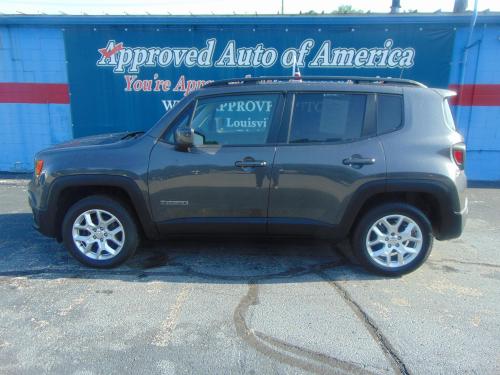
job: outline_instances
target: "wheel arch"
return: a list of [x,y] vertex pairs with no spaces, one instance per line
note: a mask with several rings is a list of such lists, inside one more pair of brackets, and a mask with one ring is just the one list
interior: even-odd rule
[[64,216],[71,205],[88,196],[95,195],[106,195],[125,203],[131,210],[143,235],[150,239],[158,238],[158,232],[151,215],[147,198],[135,181],[128,177],[107,175],[73,175],[71,176],[62,176],[55,179],[52,183],[48,192],[47,202],[47,211],[51,213],[51,219],[54,235],[59,241],[61,238],[61,227]]
[[445,239],[454,237],[455,230],[450,223],[455,212],[459,211],[460,205],[458,195],[451,181],[432,179],[390,179],[370,182],[361,186],[353,195],[347,208],[340,226],[346,234],[350,235],[365,212],[381,204],[393,202],[402,202],[410,204],[421,210],[428,218],[432,225],[434,233],[437,239]]

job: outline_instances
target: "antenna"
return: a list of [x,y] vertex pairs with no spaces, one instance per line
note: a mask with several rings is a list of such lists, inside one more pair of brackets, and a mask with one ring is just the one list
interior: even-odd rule
[[297,57],[295,53],[293,56],[293,66],[292,75],[296,80],[300,80],[301,76],[300,70],[298,66],[297,59]]

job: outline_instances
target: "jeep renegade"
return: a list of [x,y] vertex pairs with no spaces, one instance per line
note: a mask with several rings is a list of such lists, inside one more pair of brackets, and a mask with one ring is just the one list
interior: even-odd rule
[[151,239],[183,235],[222,235],[316,236],[334,241],[350,237],[354,254],[368,270],[387,275],[398,275],[413,271],[429,257],[434,238],[444,240],[461,236],[467,212],[464,140],[455,128],[448,101],[454,92],[429,88],[418,82],[403,79],[352,77],[258,77],[213,82],[187,96],[146,132],[118,133],[81,138],[43,150],[36,155],[34,175],[29,187],[29,201],[33,211],[35,227],[42,233],[61,241],[73,256],[85,265],[104,268],[116,266],[134,254],[141,237]]

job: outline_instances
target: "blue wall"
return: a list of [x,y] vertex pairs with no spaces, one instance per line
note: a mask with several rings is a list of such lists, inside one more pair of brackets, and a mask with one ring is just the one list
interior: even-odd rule
[[[38,151],[49,146],[72,138],[70,106],[66,104],[0,103],[0,171],[28,171],[33,169],[33,155]],[[0,26],[0,83],[67,83],[63,37],[60,28],[11,26]]]
[[[108,24],[121,25],[166,24],[165,18],[152,17],[47,17],[0,16],[0,83],[68,83],[63,30],[65,26]],[[8,103],[0,101],[0,171],[32,171],[34,153],[50,145],[73,138],[70,104],[44,103]],[[459,129],[466,139],[468,149],[467,174],[471,180],[500,181],[500,105],[476,106],[456,105],[453,109]],[[500,84],[500,16],[482,16],[479,20],[472,38],[473,46],[468,49],[468,56],[463,84]],[[462,83],[463,54],[469,31],[469,17],[444,16],[407,17],[405,22],[424,23],[440,22],[456,29],[449,81],[450,85]],[[400,16],[367,17],[330,17],[326,18],[310,17],[300,18],[303,25],[333,24],[354,25],[362,23],[387,24],[402,22]],[[270,17],[248,18],[236,18],[206,17],[176,17],[167,22],[211,24],[227,22],[241,23],[276,24],[276,20]],[[279,23],[285,25],[289,22],[297,22],[298,17],[279,17]]]
[[[467,146],[467,167],[466,171],[469,179],[474,180],[500,180],[500,106],[487,106],[475,105],[473,106],[455,106],[453,109],[458,128],[465,138]],[[471,39],[471,45],[468,49],[466,63],[464,68],[464,51],[469,37],[469,28],[462,28],[457,30],[450,80],[450,84],[460,84],[463,75],[463,84],[500,84],[500,25],[482,25],[476,28]],[[465,69],[465,75],[462,74],[462,69]]]

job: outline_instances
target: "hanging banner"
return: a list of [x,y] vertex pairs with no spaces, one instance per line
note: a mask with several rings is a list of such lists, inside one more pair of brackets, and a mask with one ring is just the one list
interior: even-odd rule
[[454,33],[450,27],[424,25],[391,25],[390,29],[380,25],[344,26],[321,26],[319,17],[317,25],[258,25],[258,17],[255,26],[160,26],[100,27],[74,26],[65,30],[65,40],[74,137],[123,130],[146,130],[182,98],[211,80],[252,76],[290,75],[295,62],[303,75],[347,75],[393,77],[414,79],[434,87],[447,87],[449,75]]

